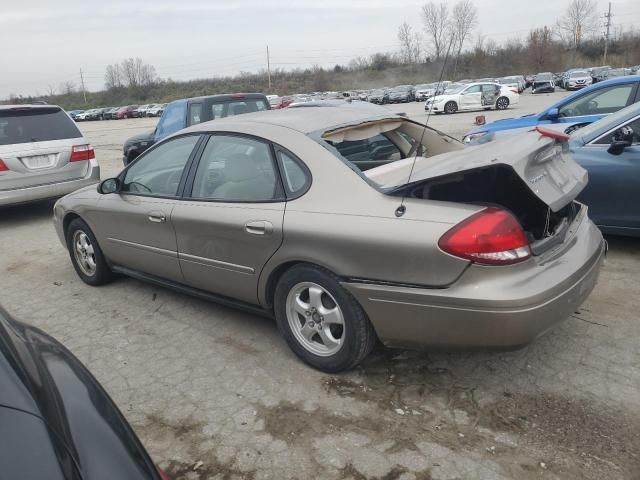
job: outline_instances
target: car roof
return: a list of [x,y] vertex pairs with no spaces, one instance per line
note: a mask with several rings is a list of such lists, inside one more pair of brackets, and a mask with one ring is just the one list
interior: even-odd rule
[[344,102],[344,105],[320,105],[301,108],[291,108],[250,113],[228,117],[198,124],[183,131],[197,132],[215,130],[223,130],[229,126],[264,124],[276,125],[306,134],[331,128],[336,126],[354,124],[388,118],[400,119],[404,117],[393,113],[382,107],[376,108],[370,105],[365,108]]
[[10,105],[0,105],[0,110],[13,110],[36,109],[50,109],[54,108],[63,109],[57,105],[43,104],[12,104]]

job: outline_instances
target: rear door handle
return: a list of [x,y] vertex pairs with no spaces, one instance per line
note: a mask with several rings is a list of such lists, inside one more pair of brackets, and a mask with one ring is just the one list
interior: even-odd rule
[[271,234],[273,231],[273,225],[271,222],[263,221],[250,221],[245,224],[245,232],[256,235],[262,235]]
[[155,223],[165,223],[166,221],[166,217],[164,213],[162,212],[149,212],[148,216],[148,220]]

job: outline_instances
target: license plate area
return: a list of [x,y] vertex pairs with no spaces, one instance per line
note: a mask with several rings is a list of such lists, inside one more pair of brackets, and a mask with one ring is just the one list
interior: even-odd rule
[[47,155],[37,155],[25,157],[21,157],[20,161],[21,160],[25,167],[31,170],[39,170],[43,169],[50,168],[56,165],[57,161],[57,154],[49,154]]

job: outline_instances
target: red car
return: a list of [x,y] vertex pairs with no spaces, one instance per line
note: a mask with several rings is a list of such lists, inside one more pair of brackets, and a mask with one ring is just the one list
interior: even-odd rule
[[270,103],[271,109],[279,109],[286,108],[294,102],[294,98],[289,96],[283,96],[270,100]]
[[133,118],[133,113],[138,107],[138,105],[128,105],[130,106],[126,106],[119,108],[115,113],[111,114],[114,119],[120,119]]

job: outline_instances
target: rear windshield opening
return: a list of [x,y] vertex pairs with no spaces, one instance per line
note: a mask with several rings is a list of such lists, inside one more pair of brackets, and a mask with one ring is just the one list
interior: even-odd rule
[[378,187],[388,183],[391,175],[407,168],[407,163],[412,162],[414,157],[425,158],[462,148],[460,144],[452,139],[434,130],[429,129],[425,130],[423,125],[402,119],[385,119],[342,129],[337,129],[323,134],[324,141],[333,148],[335,153],[368,181]]
[[23,109],[0,110],[0,145],[6,145],[76,138],[83,137],[74,122],[60,108],[27,108]]

